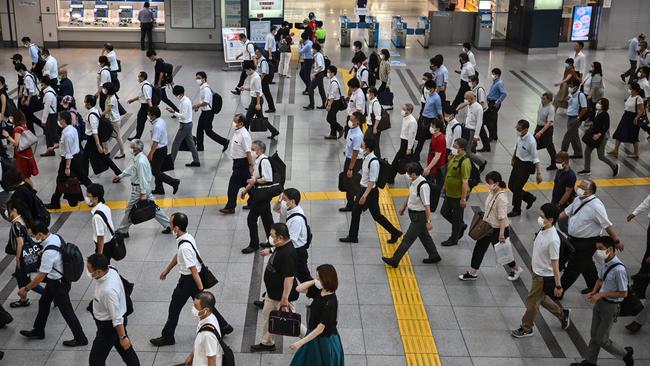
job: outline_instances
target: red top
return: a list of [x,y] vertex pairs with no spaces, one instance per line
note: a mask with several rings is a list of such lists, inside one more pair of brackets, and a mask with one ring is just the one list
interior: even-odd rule
[[440,167],[444,166],[446,163],[446,139],[445,135],[441,133],[438,137],[432,136],[430,148],[427,160],[427,166],[431,162],[436,152],[438,152],[441,154],[440,158],[435,166],[431,169],[431,173],[437,173],[440,171]]

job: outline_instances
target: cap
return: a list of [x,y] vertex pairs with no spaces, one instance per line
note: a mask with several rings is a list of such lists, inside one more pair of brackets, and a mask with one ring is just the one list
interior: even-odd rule
[[14,60],[22,60],[23,58],[21,54],[15,54],[9,59]]

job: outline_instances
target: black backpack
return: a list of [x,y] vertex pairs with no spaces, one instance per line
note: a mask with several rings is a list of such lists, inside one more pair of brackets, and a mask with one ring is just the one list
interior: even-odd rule
[[8,96],[6,92],[2,94],[5,95],[6,105],[4,116],[8,118],[9,117],[15,112],[18,110],[15,103],[13,99]]
[[62,273],[55,269],[58,272],[63,276],[63,281],[68,282],[75,282],[79,280],[85,270],[85,265],[84,258],[78,246],[72,243],[65,242],[61,236],[55,233],[61,242],[61,246],[49,245],[44,248],[43,251],[52,250],[56,250],[61,253],[63,265],[63,271]]
[[[266,158],[271,163],[273,175],[273,183],[278,183],[282,186],[284,186],[286,179],[286,165],[279,156],[276,151],[272,156]],[[262,176],[262,172],[261,161],[258,168],[259,170],[259,175]]]
[[126,305],[127,309],[125,314],[124,315],[124,316],[128,316],[132,314],[134,311],[133,303],[131,297],[134,287],[134,283],[132,283],[119,274],[119,272],[115,267],[111,266],[109,266],[109,270],[112,269],[116,271],[120,277],[121,282],[122,282],[125,294],[126,300]]
[[[470,191],[475,187],[481,182],[480,171],[478,167],[470,159],[471,168],[471,172],[470,176],[468,180],[469,189]],[[465,159],[469,159],[468,158],[467,156],[463,156],[460,161],[458,168],[459,169],[461,168],[463,163]]]
[[109,70],[111,82],[115,88],[116,92],[120,90],[120,82],[118,78],[117,71],[111,71]]
[[94,115],[99,119],[98,128],[98,136],[101,142],[107,142],[111,137],[114,131],[113,130],[112,123],[106,118],[94,112],[89,115]]
[[331,60],[327,57],[329,56],[324,56],[324,61],[325,69],[325,73],[327,70],[331,65]]
[[37,219],[41,221],[46,224],[47,228],[48,227],[50,226],[51,218],[49,211],[46,208],[44,204],[40,198],[36,195],[34,195],[34,213]]
[[163,63],[163,71],[164,75],[163,76],[163,80],[165,84],[172,83],[173,81],[173,65],[165,62],[161,60]]
[[425,178],[425,180],[419,183],[417,187],[417,197],[421,199],[421,188],[424,184],[428,184],[430,189],[430,211],[431,213],[435,212],[439,203],[440,196],[442,187],[429,180]]
[[220,345],[223,352],[222,361],[222,366],[235,366],[235,359],[234,354],[232,350],[223,340],[220,334],[216,330],[212,325],[206,324],[201,327],[198,332],[209,332],[213,333],[216,337]]
[[392,179],[392,168],[390,163],[384,158],[378,158],[376,157],[371,160],[369,164],[371,164],[375,160],[379,162],[379,172],[377,180],[374,185],[378,188],[384,188],[389,180]]
[[[153,85],[147,82],[148,83],[143,84],[142,89],[146,85],[150,86],[152,90],[151,91],[151,101],[152,105],[157,106],[159,105],[162,99],[162,91],[160,87],[156,86]],[[144,90],[143,93],[144,95]]]
[[217,114],[221,111],[223,102],[221,97],[217,92],[213,92],[212,96],[212,100],[211,109],[212,113],[216,115]]
[[305,250],[309,248],[313,238],[312,232],[307,220],[307,219],[303,214],[297,213],[295,213],[288,216],[287,221],[294,217],[298,216],[300,217],[304,220],[307,230],[307,239],[305,245],[304,244]]

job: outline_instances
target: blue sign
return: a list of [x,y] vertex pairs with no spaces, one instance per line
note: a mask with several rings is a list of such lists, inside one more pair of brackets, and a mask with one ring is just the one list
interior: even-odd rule
[[584,41],[589,40],[592,16],[593,7],[588,5],[586,6],[574,6],[573,19],[571,33],[571,41]]

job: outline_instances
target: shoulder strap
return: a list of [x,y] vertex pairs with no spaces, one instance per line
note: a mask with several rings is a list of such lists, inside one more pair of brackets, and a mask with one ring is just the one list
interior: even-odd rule
[[597,197],[593,196],[595,197],[582,203],[572,214],[572,215],[576,215],[585,205],[592,201],[597,199]]
[[198,260],[202,267],[204,267],[204,264],[198,252],[192,243],[188,240],[181,240],[178,245],[178,247],[184,243],[189,243],[196,255]]
[[606,270],[603,276],[602,280],[604,281],[611,270],[618,266],[621,266],[626,267],[621,263],[619,262],[614,264]]
[[289,215],[287,219],[287,221],[296,216],[301,217],[304,221],[306,225],[308,224],[307,219],[304,214],[298,213],[294,213],[290,215]]
[[99,122],[101,119],[101,118],[99,114],[95,112],[91,112],[90,111],[89,116],[93,116],[94,115],[98,120]]
[[419,200],[422,200],[421,195],[421,187],[425,184],[430,184],[425,180],[421,182],[420,182],[417,187],[417,197],[421,199]]
[[489,209],[485,217],[489,216],[490,213],[496,202],[497,196],[504,192],[498,192],[494,197]]
[[114,231],[108,221],[106,216],[102,211],[98,210],[93,214],[95,215],[99,215],[107,226],[112,236],[115,236]]
[[[262,170],[262,162],[265,160],[269,160],[269,164],[270,162],[270,161],[269,157],[265,157],[260,160],[258,167],[258,171],[260,178],[263,177]],[[272,169],[272,166],[271,167]]]
[[213,333],[216,337],[222,349],[222,353],[226,351],[224,350],[229,348],[223,341],[223,340],[221,336],[212,325],[208,324],[206,324],[201,327],[197,333],[204,332],[209,332]]

